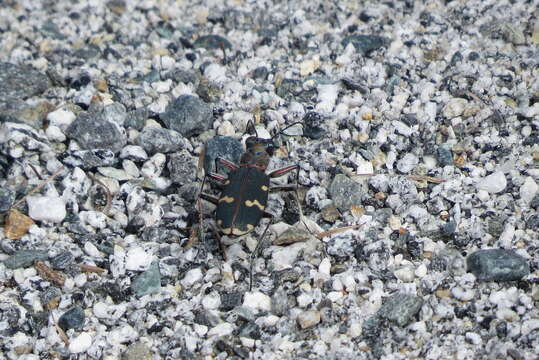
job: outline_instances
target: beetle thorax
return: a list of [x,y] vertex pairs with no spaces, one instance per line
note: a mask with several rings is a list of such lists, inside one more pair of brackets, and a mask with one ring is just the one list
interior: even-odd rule
[[241,165],[254,166],[264,170],[266,169],[270,161],[270,157],[266,150],[266,146],[262,144],[253,144],[242,156],[240,162]]

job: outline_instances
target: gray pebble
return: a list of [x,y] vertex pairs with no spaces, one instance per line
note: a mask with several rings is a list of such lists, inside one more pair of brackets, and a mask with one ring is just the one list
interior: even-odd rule
[[238,164],[243,151],[243,146],[239,140],[228,136],[218,136],[209,139],[205,144],[204,153],[204,169],[206,173],[211,172],[222,172],[226,173],[228,168],[227,168],[220,164],[217,165],[217,170],[215,167],[215,160],[219,157],[223,158],[232,162]]
[[137,144],[143,148],[148,154],[152,155],[156,153],[167,153],[177,151],[185,147],[186,145],[186,140],[176,131],[162,128],[152,127],[145,127],[136,140]]
[[85,113],[80,114],[66,130],[66,135],[70,138],[76,140],[79,145],[84,149],[107,149],[112,151],[115,153],[119,152],[127,142],[125,134],[121,133],[118,126],[106,120],[101,113]]
[[15,200],[15,192],[5,187],[1,187],[0,190],[0,214],[9,210],[13,204]]
[[148,269],[134,279],[132,283],[132,288],[135,294],[140,297],[142,296],[159,292],[161,287],[161,277],[159,269],[159,262],[154,260]]
[[42,93],[51,86],[50,82],[47,76],[29,67],[21,67],[10,63],[0,62],[0,98],[4,98],[8,97],[13,98],[25,99]]
[[468,271],[473,273],[480,281],[512,281],[519,280],[530,273],[530,268],[526,259],[511,250],[501,249],[487,249],[477,251],[468,256],[466,260]]
[[337,174],[329,187],[329,191],[335,205],[342,211],[347,211],[353,205],[359,206],[366,193],[365,187],[361,184],[353,180],[342,174]]
[[169,171],[170,177],[173,182],[177,184],[182,185],[196,181],[196,173],[197,163],[196,158],[192,156],[189,152],[185,150],[181,150],[180,152],[171,154],[168,160],[167,164],[167,168]]
[[199,98],[191,95],[181,95],[170,103],[169,104],[164,112],[160,116],[167,128],[181,133],[183,136],[188,137],[199,134],[211,128],[213,121],[213,112],[210,106]]
[[113,151],[106,149],[92,149],[88,150],[69,150],[63,153],[60,158],[63,163],[69,165],[73,167],[79,167],[86,170],[96,168],[96,167],[111,166],[115,164],[117,160]]
[[377,314],[382,317],[393,322],[399,326],[403,327],[409,324],[422,307],[423,301],[420,297],[407,294],[396,294],[385,300]]

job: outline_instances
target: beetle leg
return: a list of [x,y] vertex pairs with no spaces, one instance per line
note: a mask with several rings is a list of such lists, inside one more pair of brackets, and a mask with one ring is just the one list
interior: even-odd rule
[[203,193],[200,193],[199,197],[216,205],[218,204],[219,200],[219,199],[211,195]]
[[272,223],[274,218],[273,215],[269,214],[270,213],[266,213],[264,214],[268,214],[271,219],[268,223],[258,242],[256,247],[250,256],[250,261],[249,278],[250,276],[249,285],[249,291],[252,291],[253,277],[253,266],[254,260],[256,257],[259,251],[262,246],[267,230],[268,231],[269,227]]
[[227,177],[223,175],[216,173],[211,173],[211,172],[207,174],[207,177],[211,179],[212,180],[214,180],[223,184],[227,181]]
[[232,162],[220,157],[217,157],[215,160],[215,167],[217,170],[217,164],[219,163],[223,165],[231,170],[235,170],[239,168],[239,166]]
[[270,187],[269,191],[271,192],[288,191],[293,191],[297,189],[297,186],[295,185],[285,185],[281,186],[274,186]]
[[273,171],[269,174],[267,175],[271,178],[279,177],[284,175],[294,170],[298,170],[299,172],[299,167],[296,163],[296,165],[292,165],[278,169]]
[[215,224],[211,223],[211,228],[218,241],[221,253],[222,253],[223,259],[226,263],[227,259],[227,258],[224,246],[222,240],[222,239],[217,228],[216,229]]

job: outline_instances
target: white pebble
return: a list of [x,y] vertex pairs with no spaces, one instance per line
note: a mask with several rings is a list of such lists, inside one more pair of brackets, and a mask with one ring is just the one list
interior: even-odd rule
[[318,85],[318,99],[319,103],[316,106],[316,110],[324,113],[328,113],[332,111],[335,105],[338,95],[339,90],[339,86],[334,84],[327,85]]
[[526,204],[528,204],[532,201],[535,196],[535,195],[539,190],[539,186],[531,176],[528,176],[520,188],[520,197],[522,201]]
[[407,153],[405,156],[398,161],[396,166],[399,171],[406,174],[413,170],[418,163],[419,163],[419,159],[415,155],[411,153]]
[[232,334],[234,327],[233,325],[229,323],[224,322],[217,325],[211,329],[209,330],[207,335],[208,337],[212,337],[217,336],[217,337],[226,336]]
[[329,258],[325,258],[320,262],[318,270],[322,278],[324,278],[329,279],[330,275],[331,263]]
[[206,325],[196,324],[195,322],[194,327],[194,329],[197,335],[198,335],[201,337],[205,336],[206,335],[208,331],[208,327]]
[[85,242],[84,247],[84,252],[88,255],[94,257],[101,257],[101,253],[93,243],[89,242]]
[[523,336],[525,336],[537,329],[539,329],[539,319],[530,319],[522,322],[521,332]]
[[479,190],[477,193],[477,198],[483,202],[485,202],[489,200],[490,196],[488,192],[484,190]]
[[426,276],[428,271],[427,266],[423,263],[419,265],[415,271],[415,276],[419,277],[417,278],[422,278]]
[[327,299],[328,299],[332,302],[336,302],[340,300],[343,296],[342,292],[336,291],[332,291],[327,294]]
[[506,187],[507,181],[503,172],[499,171],[485,177],[478,182],[476,186],[478,190],[482,190],[486,191],[491,194],[496,193],[502,192]]
[[75,285],[80,288],[82,288],[87,281],[87,277],[85,273],[81,273],[77,275],[73,278]]
[[69,125],[74,121],[76,117],[73,112],[62,109],[58,109],[58,110],[51,112],[47,115],[47,119],[49,122],[50,126],[55,126],[65,131]]
[[203,277],[202,271],[200,268],[196,268],[188,271],[180,282],[183,287],[188,288],[192,287],[195,284],[200,281]]
[[261,311],[271,311],[271,298],[267,295],[266,295],[258,291],[253,292],[247,292],[244,297],[243,306],[244,306],[253,310],[256,312]]
[[122,150],[120,154],[120,158],[124,159],[127,158],[133,160],[139,161],[143,161],[147,159],[148,157],[147,153],[146,152],[141,146],[135,145],[126,145]]
[[225,136],[233,136],[235,135],[235,131],[234,127],[230,121],[226,120],[222,122],[217,131],[218,135]]
[[83,332],[75,338],[70,340],[69,349],[70,353],[82,353],[89,349],[92,344],[92,338],[90,334],[86,332]]
[[409,137],[413,133],[412,129],[404,123],[400,121],[393,121],[392,124],[395,128],[395,131],[399,134],[404,135],[402,136]]
[[465,339],[466,339],[468,343],[476,345],[478,345],[482,343],[482,340],[479,334],[472,332],[467,332],[465,335]]
[[103,302],[96,302],[93,307],[92,310],[94,315],[98,318],[107,318],[110,316],[109,311],[109,305]]
[[449,119],[462,115],[466,106],[469,102],[465,99],[461,98],[453,98],[448,101],[448,102],[444,107],[442,111],[443,115],[447,118]]
[[451,291],[453,297],[459,300],[464,301],[469,301],[473,299],[475,295],[475,291],[472,289],[466,289],[459,286],[457,286],[451,289]]
[[48,221],[58,223],[64,219],[66,215],[66,210],[64,201],[60,197],[42,196],[28,196],[26,199],[28,205],[29,211],[29,215],[33,220],[42,221]]
[[216,309],[220,306],[221,302],[220,296],[218,292],[213,292],[203,297],[202,301],[202,305],[204,309],[208,310],[212,310]]
[[137,246],[132,248],[128,250],[126,257],[125,264],[125,269],[133,271],[142,271],[147,269],[151,263],[153,257],[142,248]]
[[307,310],[309,311],[305,311],[298,315],[297,320],[301,328],[304,329],[312,327],[318,324],[319,323],[321,319],[321,315],[319,311],[311,310]]
[[171,90],[172,80],[169,79],[165,81],[161,81],[153,82],[151,85],[154,90],[159,93],[165,93]]
[[136,179],[140,176],[140,172],[137,166],[132,160],[124,159],[122,162],[122,167],[128,176],[129,176]]
[[296,299],[299,307],[304,308],[311,304],[313,302],[313,298],[310,294],[304,293],[303,293],[298,296],[297,297]]
[[67,139],[65,135],[59,127],[50,125],[51,126],[48,126],[45,132],[47,137],[50,141],[63,142]]
[[141,169],[140,173],[144,176],[150,178],[154,178],[159,177],[164,168],[166,161],[166,156],[161,153],[157,153],[144,163]]
[[404,282],[410,282],[414,281],[415,276],[413,267],[409,266],[406,266],[402,268],[394,271],[393,273],[397,279],[398,279]]

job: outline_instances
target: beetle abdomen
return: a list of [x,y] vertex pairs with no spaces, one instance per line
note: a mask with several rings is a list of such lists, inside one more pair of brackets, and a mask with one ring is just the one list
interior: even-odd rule
[[223,233],[227,235],[243,235],[253,230],[258,224],[263,215],[267,203],[269,187],[269,177],[262,171],[256,168],[250,167],[241,167],[230,172],[228,179],[221,194],[217,208],[216,215],[217,224]]

